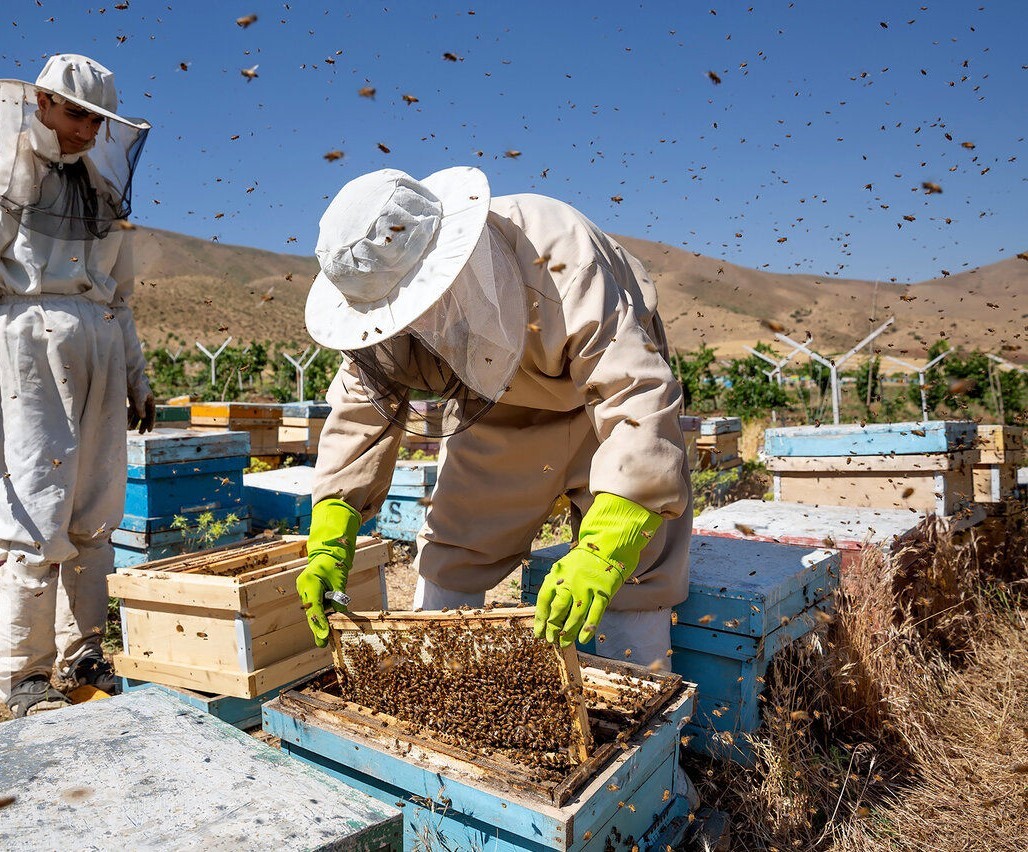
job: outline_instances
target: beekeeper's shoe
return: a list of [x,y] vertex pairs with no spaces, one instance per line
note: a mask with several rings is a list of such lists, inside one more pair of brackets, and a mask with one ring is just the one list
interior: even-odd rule
[[70,706],[70,701],[64,694],[51,686],[49,680],[45,676],[37,675],[21,681],[14,686],[6,703],[16,719],[48,710],[54,710]]
[[118,681],[112,665],[99,654],[90,653],[74,661],[67,672],[66,678],[77,686],[89,685],[110,695],[116,694]]

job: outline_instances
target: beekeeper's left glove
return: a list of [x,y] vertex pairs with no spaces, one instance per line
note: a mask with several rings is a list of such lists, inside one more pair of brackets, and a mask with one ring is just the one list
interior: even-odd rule
[[[326,647],[329,631],[325,610],[325,593],[344,593],[353,561],[357,535],[362,521],[361,515],[344,501],[330,498],[319,501],[313,508],[310,534],[308,538],[308,565],[297,577],[296,586],[317,646]],[[330,608],[341,612],[344,608],[342,603],[330,599]]]
[[537,599],[534,630],[536,636],[566,648],[576,640],[585,643],[592,637],[611,599],[638,566],[641,553],[662,522],[660,516],[629,500],[609,493],[599,493],[583,519],[577,546],[553,566],[544,580]]

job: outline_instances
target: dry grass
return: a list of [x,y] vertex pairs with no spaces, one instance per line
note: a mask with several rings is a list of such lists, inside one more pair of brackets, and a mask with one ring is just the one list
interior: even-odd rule
[[879,551],[869,551],[856,577],[847,578],[833,623],[798,643],[776,662],[767,680],[765,726],[751,739],[756,758],[752,769],[696,758],[691,767],[706,802],[732,812],[735,849],[758,850],[1012,850],[1028,849],[1028,569],[1028,533],[1023,510],[963,535],[932,529],[921,544],[884,559]]

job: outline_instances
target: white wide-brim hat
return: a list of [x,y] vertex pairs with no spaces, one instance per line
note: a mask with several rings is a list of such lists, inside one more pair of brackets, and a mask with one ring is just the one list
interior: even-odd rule
[[61,97],[92,113],[138,129],[149,129],[149,123],[142,119],[124,117],[117,113],[118,101],[113,72],[98,62],[82,55],[72,54],[57,54],[50,57],[34,84],[16,80],[0,81],[17,83]]
[[399,170],[384,169],[358,177],[343,187],[322,215],[316,253],[322,270],[312,285],[306,302],[305,319],[308,332],[319,344],[339,350],[361,349],[382,342],[402,331],[435,304],[464,268],[484,230],[490,202],[490,188],[485,174],[474,167],[455,167],[439,171],[419,181]]

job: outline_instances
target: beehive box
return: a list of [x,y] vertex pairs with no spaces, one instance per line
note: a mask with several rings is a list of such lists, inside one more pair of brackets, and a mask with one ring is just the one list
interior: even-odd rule
[[719,507],[706,509],[694,518],[692,534],[777,543],[813,549],[836,549],[840,551],[842,574],[859,564],[864,547],[877,546],[888,554],[917,537],[919,528],[926,517],[925,511],[912,513],[905,509],[850,508],[837,506],[820,506],[816,508],[806,504],[752,500],[741,500]]
[[299,454],[317,456],[320,437],[331,408],[327,403],[298,402],[283,404],[281,412],[281,423],[278,429],[278,450],[283,453]]
[[984,503],[997,503],[1015,496],[1017,489],[1017,471],[1025,457],[1023,430],[1019,427],[978,424],[977,441],[979,458],[973,469],[974,495],[976,501]]
[[270,403],[214,402],[206,403],[193,403],[191,407],[191,423],[195,429],[213,432],[229,430],[249,432],[250,438],[250,451],[252,456],[261,457],[278,455],[279,429],[282,416],[282,405]]
[[185,705],[158,689],[146,690],[5,723],[0,741],[0,799],[5,799],[2,820],[5,848],[64,849],[328,849],[353,852],[401,852],[402,820],[400,811],[292,759],[231,726]]
[[702,418],[695,416],[689,416],[683,415],[679,417],[679,424],[683,432],[684,441],[690,470],[697,470],[699,462],[697,445],[700,435]]
[[809,633],[834,606],[833,596],[839,584],[841,557],[838,552],[765,542],[744,541],[694,535],[690,549],[690,593],[686,601],[675,607],[672,631],[672,670],[697,683],[699,692],[696,715],[688,727],[691,749],[747,762],[753,757],[742,734],[755,732],[760,724],[764,680],[773,657],[797,639]]
[[976,424],[962,420],[904,423],[781,428],[765,430],[766,465],[773,474],[775,499],[787,502],[854,507],[902,508],[930,512],[943,516],[967,510],[973,501],[973,466],[978,460],[978,450],[974,448]]
[[[295,586],[296,578],[306,565],[306,540],[270,537],[149,563],[135,568],[120,568],[107,579],[110,595],[121,599],[123,652],[114,656],[115,671],[123,677],[215,694],[251,698],[294,681],[329,664],[330,652],[315,647]],[[385,607],[384,566],[389,560],[389,543],[360,537],[347,589],[355,607],[375,609]]]
[[[838,552],[764,542],[694,535],[690,544],[690,583],[688,599],[675,608],[671,633],[672,670],[697,685],[698,694],[695,718],[689,725],[690,748],[747,762],[751,756],[739,734],[754,731],[758,727],[763,678],[775,654],[814,628],[820,619],[817,612],[831,610],[833,592],[838,588],[841,560]],[[535,552],[523,571],[523,601],[533,603],[549,567],[569,550],[566,543]]]
[[[581,764],[568,778],[544,782],[529,772],[518,772],[508,764],[435,741],[363,711],[333,692],[333,677],[315,679],[303,689],[288,691],[264,706],[264,730],[281,738],[282,750],[387,803],[404,801],[405,848],[517,850],[600,850],[615,848],[661,849],[661,833],[673,819],[687,816],[689,808],[677,769],[682,727],[691,715],[694,692],[676,676],[594,658],[584,658],[581,667],[588,695],[591,684],[596,686],[594,735],[605,741],[589,763]],[[628,726],[618,724],[610,713],[624,684],[636,682],[659,684],[658,700]]]
[[704,418],[700,425],[700,432],[697,442],[698,460],[697,469],[729,469],[740,466],[742,462],[739,450],[739,441],[741,437],[742,427],[740,418],[734,417]]
[[189,428],[191,419],[190,410],[187,406],[164,405],[157,405],[156,409],[155,424],[169,428]]
[[261,727],[261,706],[276,697],[285,689],[293,687],[298,681],[284,684],[252,698],[245,698],[220,694],[207,693],[181,687],[172,687],[161,684],[120,677],[121,693],[135,692],[144,689],[153,689],[161,691],[179,701],[235,727],[244,730]]
[[[312,492],[315,468],[308,466],[297,466],[244,475],[244,497],[253,512],[253,530],[282,529],[307,534],[310,528],[312,508]],[[360,532],[365,535],[374,533],[393,540],[413,541],[425,520],[428,502],[436,480],[437,463],[399,461],[396,465],[388,495],[378,515],[362,525]]]
[[311,491],[313,486],[314,468],[310,466],[295,466],[274,470],[243,474],[243,495],[251,509],[253,530],[260,531],[267,529],[307,535],[310,530],[312,507]]
[[397,461],[388,495],[375,520],[374,531],[386,538],[403,541],[414,541],[425,521],[431,496],[437,479],[438,463],[433,461]]
[[[130,432],[127,436],[127,479],[124,515],[118,529],[111,532],[117,566],[134,565],[183,552],[190,548],[202,515],[209,514],[212,521],[223,522],[231,514],[238,519],[226,527],[218,544],[244,539],[248,526],[249,510],[242,496],[243,469],[249,461],[249,438],[244,432],[203,433],[192,429],[159,429],[144,435]],[[183,517],[190,529],[184,531],[175,527],[176,517]]]

